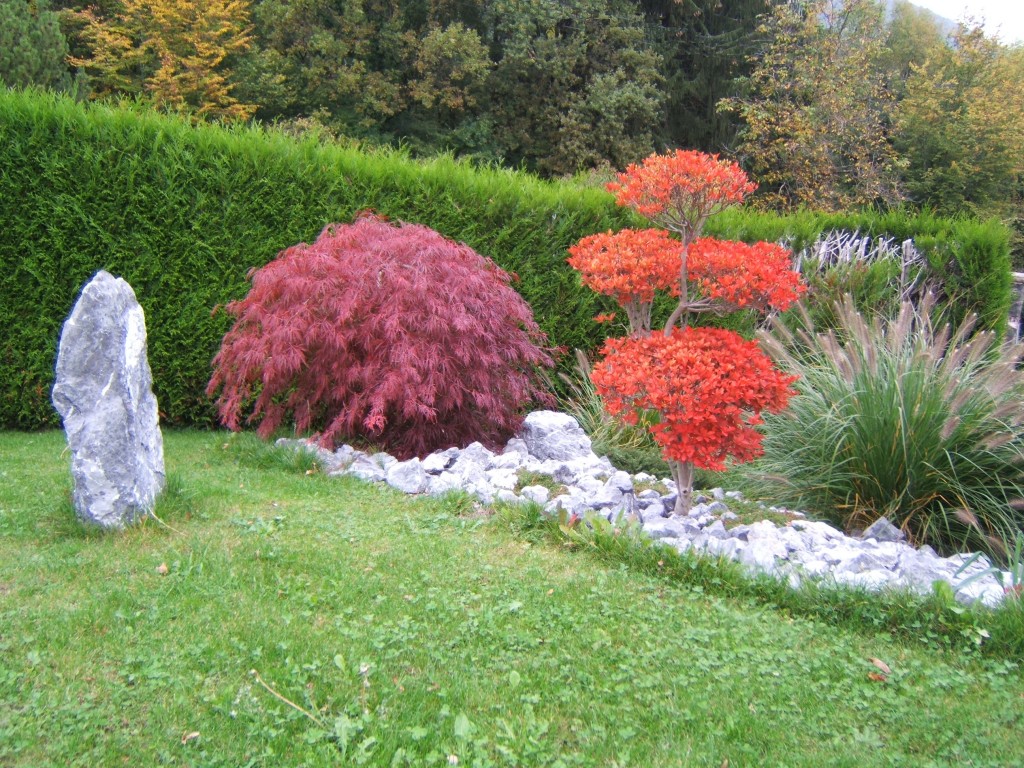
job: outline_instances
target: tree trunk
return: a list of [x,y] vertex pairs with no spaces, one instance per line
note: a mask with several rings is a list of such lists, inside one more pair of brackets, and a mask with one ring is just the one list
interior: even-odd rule
[[689,512],[691,505],[693,483],[694,467],[693,462],[681,462],[669,461],[673,479],[677,487],[677,497],[673,514],[677,516],[686,516]]

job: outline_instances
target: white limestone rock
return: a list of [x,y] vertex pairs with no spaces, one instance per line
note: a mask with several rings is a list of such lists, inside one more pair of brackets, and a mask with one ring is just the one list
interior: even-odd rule
[[52,401],[62,418],[70,450],[74,508],[81,520],[107,528],[119,528],[149,513],[165,484],[162,434],[159,427],[157,401],[152,390],[152,376],[147,356],[147,339],[144,312],[129,284],[101,270],[85,287],[63,327],[60,339]]
[[591,441],[573,418],[566,414],[553,411],[534,411],[526,417],[518,435],[525,443],[530,454],[540,460],[554,459],[564,461],[582,458],[592,453]]

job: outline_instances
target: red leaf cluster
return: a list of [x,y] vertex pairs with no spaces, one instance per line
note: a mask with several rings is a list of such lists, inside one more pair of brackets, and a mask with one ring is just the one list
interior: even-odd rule
[[709,298],[740,308],[751,308],[766,312],[772,309],[783,311],[797,301],[806,288],[802,283],[800,275],[792,269],[790,250],[772,243],[762,242],[751,244],[700,237],[689,246],[687,276],[698,285],[702,293]]
[[674,329],[671,334],[608,340],[603,347],[603,359],[593,367],[592,378],[609,411],[634,424],[640,412],[655,412],[659,417],[651,429],[666,459],[713,470],[724,469],[727,457],[746,462],[761,454],[761,435],[756,429],[762,411],[777,412],[785,407],[792,392],[790,385],[796,378],[779,372],[755,342],[747,341],[732,331],[713,328]]
[[576,245],[569,248],[570,257],[567,262],[580,272],[583,283],[596,292],[612,297],[625,309],[634,333],[650,330],[650,308],[657,290],[666,290],[675,294],[679,294],[681,244],[662,229],[625,229],[618,232],[600,233],[583,238]]
[[312,245],[300,244],[282,251],[276,259],[252,274],[252,288],[245,299],[228,304],[227,311],[237,318],[213,361],[214,373],[206,392],[216,395],[220,418],[228,428],[239,429],[244,410],[252,407],[247,422],[259,421],[258,433],[267,437],[290,416],[297,432],[319,428],[321,444],[330,447],[338,437],[368,437],[402,458],[477,440],[494,447],[503,443],[521,424],[523,408],[532,401],[552,403],[538,367],[554,365],[528,304],[509,286],[510,276],[486,258],[422,225],[392,225],[372,216],[363,216],[351,225],[329,225]]
[[731,205],[739,203],[757,187],[737,164],[703,152],[688,150],[677,150],[666,155],[652,154],[639,165],[631,163],[623,173],[618,174],[618,181],[607,184],[607,189],[615,194],[618,205],[632,207],[645,216],[683,235],[685,244],[697,236],[707,218]]

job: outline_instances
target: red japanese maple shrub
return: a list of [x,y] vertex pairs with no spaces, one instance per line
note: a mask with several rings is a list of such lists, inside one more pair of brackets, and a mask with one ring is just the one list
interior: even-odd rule
[[349,225],[329,225],[312,245],[300,244],[282,251],[275,260],[251,274],[252,287],[247,297],[226,307],[237,318],[213,361],[214,373],[206,390],[216,401],[222,423],[237,431],[249,407],[248,423],[259,422],[258,433],[266,438],[289,418],[297,433],[316,428],[320,443],[330,448],[338,438],[367,437],[402,459],[477,440],[495,448],[520,426],[524,405],[552,402],[539,368],[554,365],[528,304],[510,287],[510,276],[488,259],[420,224],[393,225],[368,215]]

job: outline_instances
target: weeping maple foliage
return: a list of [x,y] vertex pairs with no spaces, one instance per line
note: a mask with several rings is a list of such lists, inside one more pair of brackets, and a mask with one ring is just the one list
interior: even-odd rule
[[216,401],[221,421],[232,430],[240,429],[244,411],[252,407],[246,423],[259,422],[258,433],[266,438],[290,417],[298,434],[316,428],[319,442],[330,448],[338,438],[366,437],[403,459],[477,441],[496,448],[520,427],[524,407],[533,402],[549,405],[552,401],[541,370],[554,364],[529,306],[510,286],[510,275],[465,245],[450,241],[427,227],[409,224],[393,225],[373,216],[362,216],[350,225],[329,224],[313,244],[300,244],[282,251],[274,261],[251,273],[252,287],[245,299],[228,304],[226,310],[237,318],[213,361],[214,373],[206,390]]
[[700,237],[689,246],[688,276],[708,299],[726,304],[735,309],[750,308],[765,312],[772,310],[783,311],[797,301],[806,289],[798,272],[793,270],[790,251],[782,246],[767,242],[747,243]]
[[615,233],[600,233],[583,238],[576,245],[569,248],[570,257],[567,262],[580,272],[583,283],[596,292],[614,298],[626,311],[632,334],[651,331],[651,308],[657,290],[679,291],[679,253],[680,243],[662,229],[625,229]]
[[712,470],[723,470],[728,456],[743,463],[761,455],[762,435],[756,429],[762,411],[779,412],[785,407],[792,392],[790,385],[798,378],[778,371],[757,344],[723,328],[676,328],[668,337],[662,334],[607,340],[602,350],[603,357],[592,369],[592,379],[609,412],[635,425],[641,413],[657,412],[659,420],[650,427],[653,437],[662,447],[666,460]]

